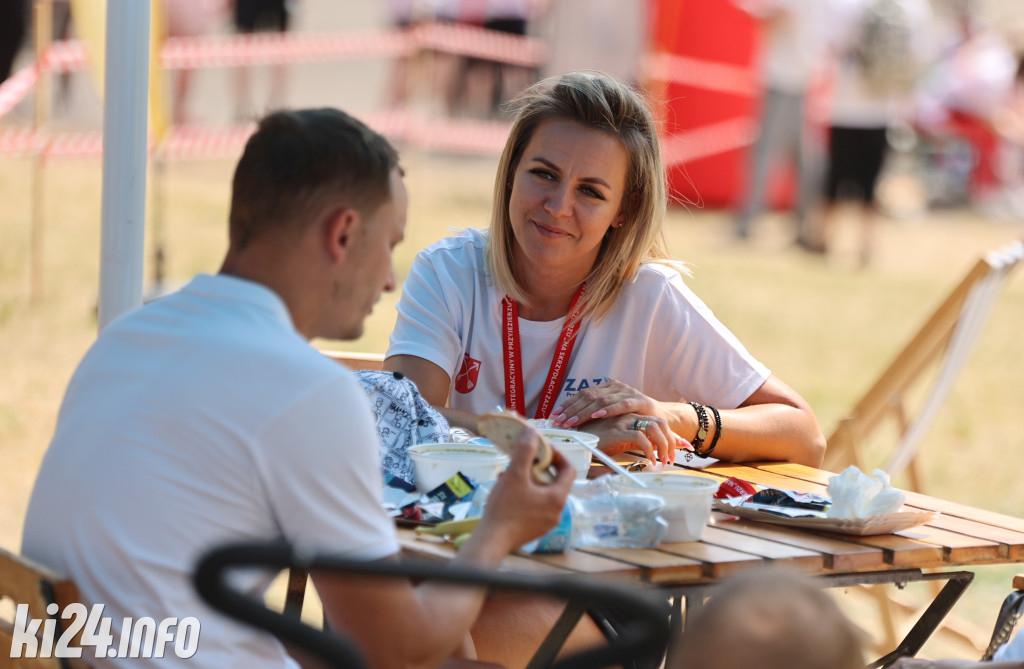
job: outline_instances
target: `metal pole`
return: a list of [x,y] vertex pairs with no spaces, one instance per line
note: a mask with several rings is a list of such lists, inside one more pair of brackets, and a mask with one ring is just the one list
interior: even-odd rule
[[[39,154],[35,155],[32,176],[31,232],[30,237],[30,296],[32,303],[41,300],[43,293],[45,222],[44,202],[45,198],[45,142]],[[53,15],[52,0],[37,0],[34,4],[34,40],[37,63],[41,63],[52,41]],[[36,85],[34,107],[34,127],[39,137],[48,127],[50,105],[50,73],[42,67]]]
[[155,154],[152,166],[152,179],[151,236],[152,250],[151,254],[152,270],[152,279],[151,294],[159,295],[163,293],[165,277],[165,254],[164,227],[166,200],[165,195],[167,162],[162,152],[158,149]]
[[107,0],[105,62],[104,134],[99,319],[100,331],[120,315],[142,304],[147,158],[147,112],[149,71],[150,2],[138,0]]

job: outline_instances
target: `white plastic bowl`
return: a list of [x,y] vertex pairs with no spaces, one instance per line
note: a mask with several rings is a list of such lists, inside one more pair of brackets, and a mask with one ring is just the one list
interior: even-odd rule
[[592,452],[578,442],[577,438],[597,448],[599,436],[588,433],[571,430],[548,428],[537,430],[549,440],[556,449],[564,455],[575,467],[577,474],[577,480],[585,480],[593,458]]
[[720,485],[715,480],[694,475],[659,472],[644,472],[632,474],[649,486],[644,488],[618,475],[613,477],[614,488],[627,493],[644,493],[658,496],[665,501],[665,508],[662,514],[669,526],[665,542],[684,542],[701,540],[711,512],[713,496]]
[[413,463],[415,484],[418,490],[423,493],[429,492],[459,472],[467,476],[477,483],[496,479],[498,475],[508,464],[510,458],[495,447],[486,445],[457,443],[415,445],[408,449]]

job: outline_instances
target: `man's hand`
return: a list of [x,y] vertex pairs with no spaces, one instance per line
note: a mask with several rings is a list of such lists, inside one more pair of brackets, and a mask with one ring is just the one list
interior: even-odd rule
[[507,469],[501,474],[487,500],[484,516],[463,551],[479,541],[505,549],[502,557],[522,545],[541,536],[557,525],[575,477],[575,470],[565,457],[555,450],[552,463],[557,473],[551,484],[539,484],[531,471],[540,436],[533,427],[526,427],[519,435]]

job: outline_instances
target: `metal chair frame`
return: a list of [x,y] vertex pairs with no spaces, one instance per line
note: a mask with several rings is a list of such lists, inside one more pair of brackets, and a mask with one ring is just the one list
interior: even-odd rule
[[532,592],[567,599],[570,607],[580,611],[595,604],[614,607],[631,621],[617,640],[606,646],[577,653],[552,664],[561,644],[545,644],[551,657],[537,658],[531,666],[552,666],[558,669],[586,669],[626,664],[632,660],[643,666],[656,665],[667,646],[670,635],[668,602],[656,591],[630,590],[580,577],[524,575],[423,562],[365,562],[324,554],[302,554],[285,544],[248,544],[230,545],[214,549],[200,560],[193,580],[199,593],[207,603],[231,617],[272,633],[284,641],[300,646],[324,659],[330,666],[348,669],[360,669],[366,665],[354,644],[334,631],[317,629],[305,624],[292,612],[275,612],[256,600],[230,587],[226,575],[229,570],[241,567],[262,567],[276,569],[327,570],[395,578],[426,579],[464,585]]

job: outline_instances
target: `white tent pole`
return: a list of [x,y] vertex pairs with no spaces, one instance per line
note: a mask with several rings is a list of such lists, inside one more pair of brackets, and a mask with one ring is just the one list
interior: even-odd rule
[[150,1],[146,0],[107,0],[104,90],[102,220],[99,307],[99,325],[100,331],[120,315],[142,304],[145,213],[147,156],[147,115],[149,66]]

